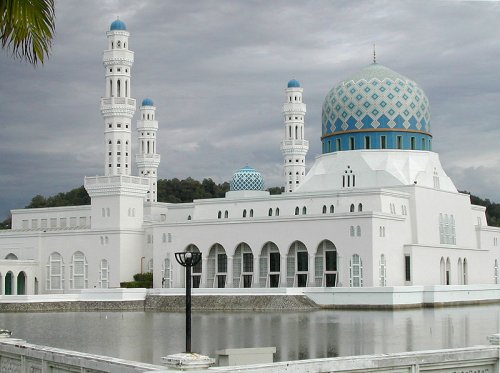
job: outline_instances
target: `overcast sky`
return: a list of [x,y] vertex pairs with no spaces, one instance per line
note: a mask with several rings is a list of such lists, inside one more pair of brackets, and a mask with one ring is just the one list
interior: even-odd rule
[[[376,44],[378,62],[416,81],[425,90],[430,102],[434,151],[440,153],[442,164],[458,188],[500,202],[500,4],[496,2],[418,1],[165,1],[88,1],[67,0],[56,2],[56,33],[51,58],[42,66],[35,68],[15,60],[5,50],[0,52],[0,220],[7,216],[9,209],[25,207],[36,194],[51,195],[83,185],[83,176],[104,174],[104,126],[99,107],[105,86],[102,52],[106,46],[106,31],[118,15],[125,22],[131,34],[129,46],[136,53],[132,73],[132,96],[139,101],[148,96],[155,101],[160,128],[157,147],[162,158],[158,174],[160,178],[211,178],[218,182],[228,181],[234,172],[247,164],[262,172],[267,186],[280,186],[282,158],[279,147],[283,131],[282,107],[286,82],[293,77],[301,82],[307,107],[305,134],[311,145],[306,161],[309,168],[320,151],[321,108],[326,92],[343,79],[372,62],[372,44]],[[133,143],[136,138],[134,117]]]

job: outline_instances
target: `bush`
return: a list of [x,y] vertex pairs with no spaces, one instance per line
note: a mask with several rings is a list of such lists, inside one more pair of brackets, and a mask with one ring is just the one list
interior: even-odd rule
[[121,288],[153,288],[153,275],[152,271],[147,273],[140,273],[133,275],[134,281],[126,282],[121,282],[120,285]]

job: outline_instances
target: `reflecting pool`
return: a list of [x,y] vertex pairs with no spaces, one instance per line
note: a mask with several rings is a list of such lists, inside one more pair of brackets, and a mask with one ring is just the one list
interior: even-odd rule
[[[370,311],[330,310],[307,312],[195,312],[193,316],[192,346],[194,351],[214,357],[217,349],[231,348],[276,346],[275,361],[341,356],[461,347],[488,344],[486,336],[499,332],[500,318],[500,305],[388,311]],[[183,351],[185,343],[184,328],[184,313],[146,312],[87,312],[75,313],[0,313],[0,327],[11,330],[14,337],[24,339],[32,343],[152,363],[160,364],[162,356]]]

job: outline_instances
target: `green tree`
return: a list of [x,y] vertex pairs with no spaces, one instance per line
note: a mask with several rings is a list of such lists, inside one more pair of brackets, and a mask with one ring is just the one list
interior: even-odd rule
[[55,31],[55,13],[54,0],[0,0],[0,39],[3,49],[9,49],[15,57],[35,65],[39,62],[43,64],[45,58],[49,56]]

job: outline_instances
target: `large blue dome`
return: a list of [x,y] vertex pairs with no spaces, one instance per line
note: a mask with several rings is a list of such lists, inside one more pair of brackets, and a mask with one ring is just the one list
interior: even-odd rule
[[295,79],[293,79],[289,81],[287,85],[288,88],[300,88],[301,86],[299,81]]
[[142,106],[154,106],[153,100],[149,98],[144,98],[142,102]]
[[431,140],[429,103],[425,94],[415,82],[380,64],[374,63],[364,68],[356,74],[344,80],[330,90],[324,101],[322,111],[322,133],[323,153],[345,150],[366,149],[394,149],[417,150],[430,150]]
[[261,174],[257,171],[251,167],[246,166],[235,172],[230,182],[230,191],[238,191],[242,190],[251,191],[260,191],[264,190],[264,180]]
[[117,30],[122,30],[126,31],[127,29],[126,24],[122,21],[119,19],[118,19],[113,22],[112,23],[110,27],[110,31]]

